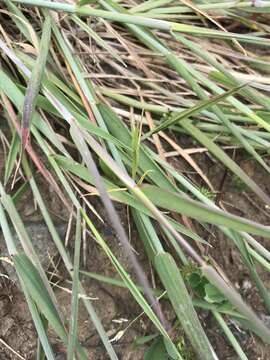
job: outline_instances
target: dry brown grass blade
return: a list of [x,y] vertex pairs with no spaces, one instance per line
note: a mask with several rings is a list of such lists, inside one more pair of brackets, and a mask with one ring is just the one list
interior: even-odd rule
[[82,89],[79,84],[79,83],[74,75],[70,66],[66,60],[65,59],[65,64],[73,83],[75,88],[80,96],[83,104],[91,122],[95,125],[97,125],[97,123],[93,112],[90,105],[85,96]]
[[[207,153],[210,151],[206,148],[202,147],[200,148],[193,148],[183,149],[184,152],[189,155],[201,153]],[[165,157],[168,158],[170,157],[181,156],[178,151],[169,151],[165,153]],[[233,145],[231,146],[230,145],[221,147],[223,150],[235,150],[239,148],[239,146],[235,146]]]
[[177,144],[168,136],[163,132],[160,132],[160,136],[165,139],[180,156],[187,161],[187,162],[203,180],[209,187],[213,193],[215,191],[213,186],[210,181],[197,164],[188,153]]
[[[154,134],[153,136],[153,140],[155,144],[157,151],[159,155],[162,160],[165,160],[164,150],[161,143],[159,136],[159,134]],[[154,123],[150,112],[146,111],[145,116],[146,114],[146,119],[147,119],[150,130],[153,130],[154,128]]]

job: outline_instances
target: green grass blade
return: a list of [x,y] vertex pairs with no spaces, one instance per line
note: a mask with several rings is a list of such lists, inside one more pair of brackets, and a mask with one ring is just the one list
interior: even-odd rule
[[129,13],[139,13],[143,12],[157,8],[158,8],[163,5],[168,5],[174,0],[147,0],[133,7],[129,10]]
[[196,219],[205,221],[213,224],[225,226],[236,230],[249,232],[258,235],[270,237],[270,227],[259,224],[243,218],[225,212],[214,207],[203,205],[198,202],[182,196],[179,194],[170,192],[151,185],[143,185],[141,188],[145,195],[156,205],[165,209],[181,213]]
[[69,331],[68,342],[68,347],[67,360],[73,360],[76,347],[77,335],[78,313],[78,300],[79,278],[80,257],[81,241],[81,220],[80,211],[77,211],[76,226],[75,246],[74,261],[73,273],[72,284],[72,292],[71,311]]
[[223,93],[223,94],[215,96],[209,100],[203,101],[188,110],[181,112],[182,113],[172,115],[169,119],[165,121],[160,125],[156,127],[152,130],[145,134],[142,138],[142,140],[143,140],[160,131],[167,129],[168,127],[173,125],[196,114],[197,114],[203,110],[214,105],[223,100],[229,96],[239,91],[244,87],[247,85],[243,84],[228,91]]
[[42,31],[42,35],[39,49],[39,53],[28,84],[24,100],[23,110],[22,117],[22,148],[25,149],[29,136],[31,123],[35,112],[37,97],[41,88],[41,84],[44,73],[51,40],[51,16],[47,13],[45,17],[44,25]]
[[[37,354],[36,356],[37,360],[46,360],[46,350],[45,352],[42,346],[42,343],[40,339],[38,339],[37,350]],[[46,334],[48,331],[48,322],[46,318],[42,315],[41,314],[40,318],[45,331]]]
[[56,310],[49,294],[44,286],[42,281],[36,268],[29,259],[24,253],[20,253],[13,256],[13,260],[15,265],[16,270],[38,307],[40,312],[44,314],[56,333],[62,340],[62,341],[66,342],[67,338],[66,332],[63,326]]
[[176,111],[181,109],[177,109],[179,108],[168,106],[164,106],[146,103],[147,102],[135,100],[130,97],[116,93],[115,91],[110,90],[106,88],[99,88],[99,91],[104,95],[121,103],[129,106],[133,106],[135,108],[147,111],[150,111],[154,113],[161,114],[168,113],[171,111]]
[[164,252],[158,254],[155,258],[155,267],[165,288],[167,291],[168,295],[176,314],[184,330],[199,358],[205,360],[218,359],[206,336],[195,311],[181,275],[174,260],[170,254]]
[[20,283],[24,293],[30,312],[38,334],[40,350],[39,351],[39,347],[37,351],[42,357],[38,357],[42,360],[47,358],[48,359],[54,360],[56,358],[54,354],[48,338],[47,329],[47,328],[44,323],[45,321],[47,322],[46,318],[42,318],[42,316],[40,312],[39,312],[35,303],[31,297],[29,292],[23,281],[23,280],[20,279]]
[[6,160],[5,164],[4,183],[6,185],[11,175],[14,168],[15,168],[17,155],[19,154],[20,148],[20,143],[21,145],[20,139],[16,132],[14,132],[13,135],[7,159]]
[[213,311],[213,314],[220,326],[226,335],[232,346],[235,350],[238,355],[240,360],[248,360],[247,356],[245,354],[242,349],[237,340],[231,331],[229,327],[223,318],[220,314],[220,313]]
[[149,217],[138,211],[132,210],[132,215],[136,225],[139,234],[142,241],[143,241],[144,247],[146,251],[151,262],[153,262],[155,255],[160,252],[163,251],[163,248]]

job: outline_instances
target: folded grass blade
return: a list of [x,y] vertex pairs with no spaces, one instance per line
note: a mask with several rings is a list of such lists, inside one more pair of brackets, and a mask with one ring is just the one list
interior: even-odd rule
[[24,100],[23,110],[22,117],[22,147],[23,151],[24,151],[28,141],[32,119],[34,115],[38,96],[41,86],[42,79],[44,74],[47,58],[49,50],[51,35],[51,17],[47,12],[46,14],[42,31],[42,35],[40,44],[39,49],[39,53],[36,62],[32,71],[30,79],[27,88]]

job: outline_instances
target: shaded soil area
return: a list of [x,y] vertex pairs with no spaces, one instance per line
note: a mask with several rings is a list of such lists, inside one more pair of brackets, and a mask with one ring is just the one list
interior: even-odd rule
[[[111,339],[118,336],[120,332],[125,330],[124,334],[119,340],[114,342],[114,347],[121,360],[143,359],[146,346],[136,346],[136,339],[156,332],[149,320],[141,314],[141,310],[127,290],[102,283],[82,275],[81,279],[88,295],[92,300],[93,305]],[[0,310],[0,359],[19,359],[18,354],[25,359],[31,360],[36,358],[37,336],[26,302],[11,267],[7,262],[7,256],[2,235],[0,245],[1,260],[0,265],[1,281]],[[68,276],[43,222],[42,218],[28,190],[18,204],[18,211],[27,225],[43,264],[49,275],[62,311],[69,318],[71,297],[70,293],[71,283],[66,280]],[[269,211],[253,197],[244,186],[240,184],[207,154],[194,155],[194,157],[217,190],[216,199],[229,211],[264,224],[269,224]],[[212,245],[207,251],[216,261],[243,296],[264,320],[269,320],[265,307],[233,243],[223,235],[210,226],[207,230],[195,225],[196,230]],[[82,266],[83,270],[118,278],[113,266],[90,234],[86,234],[83,244]],[[87,350],[89,359],[100,360],[108,358],[95,329],[82,303],[80,303],[78,332],[81,343]],[[202,322],[220,359],[234,360],[239,359],[209,311],[199,311]],[[93,221],[115,255],[128,272],[134,275],[129,261],[126,257],[123,249],[107,221],[103,208],[98,199],[92,198],[93,206],[104,220],[104,224],[93,215]],[[229,326],[250,359],[265,360],[270,359],[270,348],[261,343],[259,339],[233,322],[228,321]],[[69,218],[69,214],[58,198],[41,177],[37,175],[37,180],[46,202],[47,206],[64,241]],[[145,254],[142,243],[138,237],[130,219],[128,209],[121,205],[115,204],[140,262],[154,285],[154,276]],[[270,193],[270,184],[260,168],[258,172],[254,162],[239,156],[238,162],[263,189],[266,193]],[[180,160],[175,158],[171,161],[174,166],[200,184],[200,179]],[[65,350],[55,335],[51,332],[51,341],[58,360],[66,358]],[[162,307],[172,325],[175,321],[173,313],[168,302],[162,300]],[[258,267],[258,270],[267,288],[270,288],[270,275]],[[69,252],[73,254],[73,234],[66,241]],[[259,238],[266,248],[270,248],[269,241]],[[187,356],[187,360],[196,359]],[[180,336],[181,330],[176,336]]]

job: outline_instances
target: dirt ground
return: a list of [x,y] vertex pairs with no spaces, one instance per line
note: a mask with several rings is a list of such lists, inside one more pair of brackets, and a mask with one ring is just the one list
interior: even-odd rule
[[[20,359],[13,351],[21,355],[23,359],[31,360],[36,358],[37,336],[24,297],[16,284],[5,276],[9,276],[6,265],[1,262],[0,267],[1,278],[0,311],[0,360]],[[141,312],[139,307],[132,298],[127,290],[99,283],[86,277],[82,277],[83,284],[89,297],[93,298],[93,304],[111,339],[121,330],[125,329]],[[194,157],[198,162],[214,185],[215,189],[220,190],[219,199],[228,210],[234,213],[265,224],[269,223],[270,214],[246,189],[240,186],[230,174],[224,175],[224,169],[205,153]],[[208,251],[223,269],[228,277],[257,312],[261,316],[266,315],[266,310],[253,285],[234,245],[222,235],[213,231],[207,232],[199,228],[198,232],[214,246]],[[126,360],[133,359],[143,359],[144,347],[135,347],[134,340],[138,337],[153,333],[154,329],[146,317],[141,316],[126,332],[120,340],[114,343],[114,347],[120,359]],[[79,318],[79,337],[82,344],[87,350],[89,359],[98,360],[104,360],[108,358],[104,349],[84,307],[80,303]],[[109,276],[116,276],[113,266],[92,238],[88,236],[83,248],[84,254],[82,269],[88,271],[97,271],[101,274]],[[238,359],[233,350],[228,344],[218,325],[208,312],[202,311],[200,316],[220,359],[225,360],[234,360]],[[68,317],[70,305],[70,293],[66,291],[72,286],[65,280],[66,273],[56,254],[47,271],[53,272],[52,280],[59,303],[64,314]],[[265,360],[270,359],[270,348],[262,344],[258,339],[235,324],[229,323],[230,327],[251,360]],[[68,213],[52,191],[47,191],[47,186],[42,179],[38,176],[39,187],[44,189],[45,200],[56,224],[60,225],[68,222]],[[32,226],[36,224],[37,231],[41,226],[41,217],[28,191],[24,196],[19,205],[19,211],[24,221]],[[108,242],[115,255],[132,275],[132,270],[119,242],[108,224],[103,225],[95,220],[97,227]],[[262,170],[257,171],[255,163],[240,156],[239,163],[256,181],[266,192],[270,193],[270,184]],[[151,270],[147,261],[141,244],[131,223],[130,237],[132,245],[138,254],[139,260],[149,275]],[[65,352],[57,338],[51,333],[51,340],[58,360],[65,359]],[[175,159],[171,162],[194,179],[201,182],[179,159]],[[116,204],[123,223],[128,225],[127,209],[121,205]],[[162,306],[170,321],[174,320],[168,303],[163,302]],[[270,275],[260,270],[266,285],[270,289]],[[102,206],[96,198],[95,206],[99,213],[106,219]],[[0,253],[4,253],[5,243],[1,237],[0,244]],[[73,248],[73,241],[71,237],[67,246],[72,254]],[[266,247],[270,248],[268,240],[259,239]],[[45,244],[51,241],[47,233],[44,239]]]

